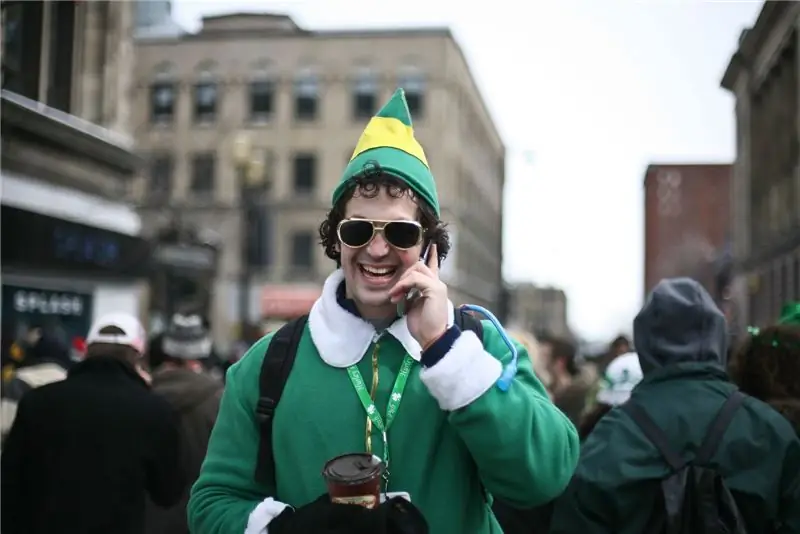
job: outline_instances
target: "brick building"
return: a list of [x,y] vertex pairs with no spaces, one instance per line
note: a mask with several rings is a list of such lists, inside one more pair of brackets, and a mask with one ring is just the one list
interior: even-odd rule
[[732,168],[731,164],[652,164],[647,167],[644,181],[645,197],[645,242],[644,295],[648,293],[658,281],[664,278],[679,276],[689,276],[701,282],[717,300],[722,300],[723,292],[720,282],[730,238],[730,188]]
[[742,320],[738,324],[739,329],[748,324],[765,325],[776,319],[783,303],[788,300],[800,298],[800,122],[800,54],[800,3],[768,1],[764,5],[754,25],[742,32],[737,50],[726,69],[721,86],[735,95],[736,133],[737,154],[733,173],[732,198],[733,222],[732,231],[735,272],[733,298]]

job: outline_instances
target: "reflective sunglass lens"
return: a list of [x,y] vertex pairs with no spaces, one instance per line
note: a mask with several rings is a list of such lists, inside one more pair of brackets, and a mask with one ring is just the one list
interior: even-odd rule
[[392,245],[398,248],[405,249],[413,247],[419,243],[421,235],[421,229],[418,225],[405,221],[394,221],[386,224],[384,228],[384,235],[387,241]]
[[373,233],[373,226],[370,221],[349,220],[342,223],[339,229],[339,236],[344,245],[351,247],[360,247],[366,245],[372,237]]

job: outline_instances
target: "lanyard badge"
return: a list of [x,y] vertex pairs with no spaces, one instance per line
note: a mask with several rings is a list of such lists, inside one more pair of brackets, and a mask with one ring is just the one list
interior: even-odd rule
[[[383,460],[385,465],[384,482],[388,488],[388,483],[390,463],[388,431],[397,413],[414,361],[410,355],[406,354],[392,389],[386,409],[386,420],[384,421],[368,391],[362,376],[355,364],[348,367],[347,371],[350,379],[369,420],[381,433],[383,444]],[[368,449],[371,448],[371,442],[368,438]],[[372,453],[371,449],[366,451]]]

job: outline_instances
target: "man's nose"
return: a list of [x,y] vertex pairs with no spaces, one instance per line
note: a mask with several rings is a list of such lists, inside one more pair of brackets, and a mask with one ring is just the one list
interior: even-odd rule
[[367,247],[367,251],[370,256],[377,258],[385,256],[389,253],[389,245],[385,239],[382,232],[376,232],[373,238],[370,242]]

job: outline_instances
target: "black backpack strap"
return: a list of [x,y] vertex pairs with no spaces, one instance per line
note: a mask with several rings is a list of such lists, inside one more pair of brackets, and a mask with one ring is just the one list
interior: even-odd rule
[[687,462],[685,461],[669,447],[669,440],[663,431],[639,405],[629,401],[621,406],[621,409],[626,412],[642,431],[647,439],[655,446],[673,471],[676,472],[685,467]]
[[455,308],[454,313],[454,325],[463,331],[471,331],[475,333],[479,340],[483,341],[483,326],[480,320],[466,310],[461,308]]
[[259,398],[256,408],[256,414],[260,431],[260,436],[255,477],[258,482],[265,484],[274,483],[274,461],[272,436],[274,413],[282,394],[295,360],[298,346],[301,339],[308,319],[306,314],[285,324],[273,335],[263,360],[259,378]]
[[699,449],[695,457],[695,462],[700,465],[707,464],[711,459],[717,450],[722,439],[736,412],[743,403],[745,396],[742,392],[737,390],[728,397],[713,420]]

